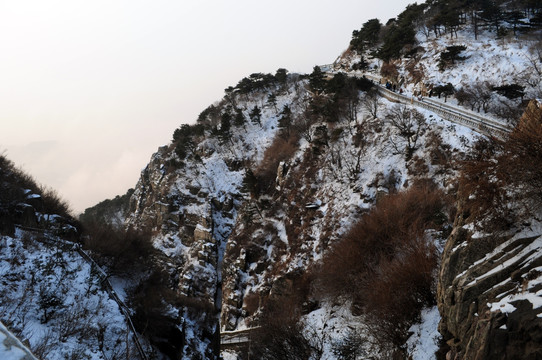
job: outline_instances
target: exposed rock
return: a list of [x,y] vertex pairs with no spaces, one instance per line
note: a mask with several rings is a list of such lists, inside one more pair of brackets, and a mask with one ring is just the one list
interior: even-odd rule
[[38,219],[34,207],[28,204],[20,204],[15,208],[16,218],[16,222],[25,227],[29,227],[34,228],[38,227]]
[[4,211],[0,210],[0,235],[2,235],[13,236],[15,232],[15,225],[12,218],[7,211]]
[[538,359],[542,357],[541,337],[542,333],[542,308],[533,309],[533,304],[527,300],[531,296],[537,297],[541,278],[538,269],[542,264],[542,236],[527,236],[520,233],[513,236],[490,236],[471,238],[471,234],[458,220],[445,248],[439,276],[438,293],[438,303],[442,318],[439,329],[451,348],[446,359]]
[[284,182],[284,179],[288,171],[288,165],[283,161],[281,162],[280,162],[277,170],[277,174],[276,181],[277,188],[279,191]]

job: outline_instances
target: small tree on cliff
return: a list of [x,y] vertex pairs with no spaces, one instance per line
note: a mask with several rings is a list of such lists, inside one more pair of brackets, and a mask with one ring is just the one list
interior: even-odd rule
[[325,74],[318,65],[313,68],[313,72],[309,75],[309,85],[312,91],[316,93],[320,93],[324,91],[326,87],[327,83],[326,79],[325,78]]
[[440,54],[439,69],[440,71],[444,71],[449,65],[455,65],[456,61],[459,61],[467,59],[467,58],[459,55],[466,50],[466,46],[462,45],[455,45],[453,46],[448,46],[445,51]]
[[249,115],[250,119],[251,119],[252,123],[257,124],[261,126],[261,110],[258,106],[254,106]]
[[386,121],[391,124],[394,129],[394,134],[390,137],[390,141],[397,153],[404,153],[406,161],[410,160],[414,152],[418,147],[418,139],[425,130],[425,116],[415,109],[411,109],[404,105],[397,105],[389,110],[385,117]]
[[287,137],[290,135],[290,130],[292,122],[292,113],[290,108],[288,105],[284,105],[284,106],[280,114],[280,117],[278,121],[278,125],[284,135]]

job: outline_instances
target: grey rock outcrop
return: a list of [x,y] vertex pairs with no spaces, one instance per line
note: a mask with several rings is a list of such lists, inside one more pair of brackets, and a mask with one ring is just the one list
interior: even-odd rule
[[542,235],[529,236],[525,231],[514,235],[488,236],[472,238],[472,233],[458,222],[446,245],[439,276],[438,295],[438,303],[442,318],[439,329],[450,347],[447,358],[451,360],[468,359],[542,359],[542,323],[540,302],[542,254]]

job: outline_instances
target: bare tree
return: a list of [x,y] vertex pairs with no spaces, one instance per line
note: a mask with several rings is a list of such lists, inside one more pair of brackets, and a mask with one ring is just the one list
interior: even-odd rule
[[525,56],[529,62],[531,66],[522,73],[521,76],[522,80],[530,86],[535,89],[536,92],[535,96],[537,97],[542,96],[542,85],[540,79],[542,76],[542,46],[539,41],[537,42],[529,48],[529,52],[525,54]]
[[456,93],[456,97],[460,104],[464,104],[469,105],[472,111],[477,110],[479,113],[481,109],[486,113],[489,111],[489,108],[492,98],[491,86],[486,82],[478,83],[472,86],[467,86],[461,89]]
[[366,93],[365,96],[362,101],[363,107],[375,120],[377,118],[378,112],[380,105],[380,98],[377,90],[376,89],[372,89]]
[[329,142],[329,150],[327,153],[328,161],[326,161],[327,167],[330,171],[333,177],[337,179],[348,179],[351,183],[357,180],[359,175],[362,171],[361,167],[363,158],[366,154],[364,143],[363,140],[353,146],[349,142],[351,141],[349,137],[345,136],[345,132],[342,132],[338,139]]
[[536,79],[533,78],[534,81],[536,81],[536,84],[539,84],[539,80],[542,75],[542,45],[539,43],[541,42],[537,42],[531,46],[529,50],[529,53],[526,55],[528,60],[529,61],[537,76]]
[[404,105],[396,105],[388,111],[385,117],[385,121],[391,125],[393,129],[390,137],[390,141],[397,153],[404,153],[406,161],[410,160],[417,147],[418,140],[425,130],[426,124],[424,115],[415,109],[410,108]]

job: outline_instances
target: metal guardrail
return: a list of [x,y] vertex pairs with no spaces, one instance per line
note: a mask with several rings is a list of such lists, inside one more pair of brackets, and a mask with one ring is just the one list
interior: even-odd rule
[[220,345],[234,345],[245,344],[250,342],[250,333],[261,327],[255,327],[241,330],[227,331],[222,331],[220,334]]
[[425,101],[425,99],[419,100],[413,97],[409,97],[378,86],[378,90],[381,95],[387,99],[405,104],[411,104],[431,111],[439,115],[443,118],[452,122],[469,127],[473,130],[483,134],[500,138],[504,138],[507,133],[511,131],[509,128],[502,124],[498,123],[491,119],[464,113],[467,111],[452,106],[433,101]]
[[229,336],[221,334],[221,342],[220,340],[221,345],[228,345],[243,344],[248,342],[250,337],[246,336]]
[[503,138],[511,131],[510,127],[493,119],[472,112],[466,109],[458,107],[429,98],[424,97],[420,100],[414,97],[407,96],[393,91],[386,88],[380,84],[382,78],[373,74],[367,73],[357,73],[356,77],[365,77],[377,83],[376,85],[381,96],[385,97],[389,100],[399,102],[405,104],[411,104],[432,111],[449,121],[468,127],[477,132],[487,135]]
[[[38,360],[32,353],[29,348],[20,341],[4,324],[0,322],[0,334],[2,334],[4,338],[3,343],[5,344],[0,344],[0,346],[3,346],[9,349],[14,348],[17,350],[11,350],[15,353],[17,353],[17,359],[24,360]],[[25,354],[21,358],[20,355],[21,352]]]

